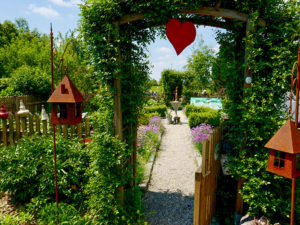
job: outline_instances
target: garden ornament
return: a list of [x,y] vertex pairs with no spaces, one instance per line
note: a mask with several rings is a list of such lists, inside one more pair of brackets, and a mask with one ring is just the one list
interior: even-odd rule
[[[290,225],[294,225],[294,217],[295,195],[295,186],[296,184],[295,179],[300,176],[300,131],[298,130],[299,124],[299,101],[300,79],[300,39],[299,39],[298,62],[295,63],[293,67],[291,79],[291,88],[290,103],[289,115],[292,111],[292,98],[294,85],[296,82],[296,99],[295,118],[294,122],[290,119],[282,126],[268,142],[265,147],[270,149],[267,171],[286,177],[292,179],[291,209]],[[295,68],[297,68],[297,77],[294,79],[293,73]]]
[[195,40],[196,34],[196,30],[194,24],[191,22],[186,22],[182,23],[178,20],[173,18],[174,19],[169,20],[166,26],[166,34],[169,40],[175,49],[175,50],[178,56],[188,45],[189,45]]
[[67,74],[61,82],[54,91],[50,97],[47,102],[53,103],[52,107],[51,116],[51,124],[63,124],[74,125],[82,122],[82,116],[81,103],[85,100],[80,92],[72,82]]
[[0,110],[0,119],[8,119],[9,117],[9,113],[5,111],[7,110],[5,108],[2,102]]
[[176,87],[175,96],[175,101],[172,101],[170,102],[175,112],[177,118],[177,113],[178,109],[181,104],[180,100],[179,102],[178,99],[178,87]]
[[23,100],[21,98],[20,103],[20,107],[18,113],[17,111],[17,115],[21,116],[25,116],[30,114],[30,112],[27,108],[26,110]]
[[43,121],[48,120],[48,116],[44,107],[44,105],[42,105],[41,114],[41,120]]

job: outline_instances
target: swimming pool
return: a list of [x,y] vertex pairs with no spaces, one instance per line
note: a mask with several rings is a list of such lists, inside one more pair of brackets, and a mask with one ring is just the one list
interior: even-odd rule
[[218,110],[218,109],[222,109],[222,99],[220,98],[206,98],[192,97],[190,101],[190,104],[196,106],[203,106],[211,108]]

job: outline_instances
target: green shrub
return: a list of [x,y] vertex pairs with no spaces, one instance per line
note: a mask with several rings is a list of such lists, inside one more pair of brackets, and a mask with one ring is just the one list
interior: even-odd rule
[[[5,192],[7,191],[12,194],[12,201],[26,203],[32,199],[36,199],[36,205],[40,205],[50,199],[53,200],[53,195],[55,197],[53,159],[53,143],[52,136],[32,136],[21,141],[15,146],[6,147],[1,149],[0,154],[0,191]],[[78,141],[69,140],[58,135],[56,140],[57,154],[57,163],[58,181],[59,197],[60,201],[71,203],[79,206],[84,199],[82,188],[87,179],[84,174],[88,164],[88,157],[87,152]]]
[[189,116],[189,123],[188,121],[190,128],[196,127],[202,123],[210,124],[211,126],[215,127],[219,126],[221,122],[221,119],[220,112],[215,110],[214,111],[210,111],[198,113],[191,113]]
[[145,125],[149,124],[149,119],[154,116],[159,116],[161,115],[157,112],[153,112],[155,113],[141,113],[139,117],[139,125]]
[[[63,203],[59,203],[59,223],[62,224],[71,225],[75,224],[80,225],[88,225],[93,223],[86,217],[85,218],[80,217],[79,212],[71,205]],[[56,203],[52,203],[48,204],[39,211],[39,218],[38,220],[39,224],[44,225],[55,225],[56,223],[56,211],[57,213]]]
[[215,111],[217,111],[208,107],[201,106],[187,105],[185,107],[185,113],[188,118],[190,114],[193,113],[211,112]]
[[51,84],[49,75],[47,74],[37,67],[32,67],[24,65],[24,66],[20,67],[13,72],[11,76],[11,81],[8,87],[7,86],[8,93],[6,94],[13,95],[36,95],[41,96],[47,98],[51,92]]
[[[126,165],[131,155],[131,150],[120,140],[106,133],[98,133],[93,135],[93,142],[87,146],[90,152],[91,162],[87,172],[89,179],[88,183],[85,188],[85,193],[88,197],[87,202],[88,206],[87,210],[90,218],[96,224],[131,224],[127,221],[137,221],[136,215],[139,209],[134,205],[128,204],[124,202],[125,207],[122,207],[120,203],[120,199],[118,187],[122,186],[124,187],[129,180],[132,171],[121,166]],[[133,201],[132,199],[128,201]]]
[[144,112],[149,114],[152,113],[157,113],[155,114],[161,117],[165,117],[166,113],[166,106],[164,105],[160,105],[162,106],[154,106],[148,107],[144,107]]

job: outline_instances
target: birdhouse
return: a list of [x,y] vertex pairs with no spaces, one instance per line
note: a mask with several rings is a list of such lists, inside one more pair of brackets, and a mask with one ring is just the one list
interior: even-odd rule
[[81,103],[85,100],[79,90],[75,86],[67,75],[61,80],[61,82],[54,91],[50,97],[47,102],[52,103],[51,120],[51,124],[63,124],[74,125],[82,122],[82,114]]
[[296,127],[294,123],[289,119],[276,133],[269,141],[265,146],[265,147],[270,149],[269,159],[268,162],[267,171],[289,178],[296,178],[300,176],[300,131]]
[[3,104],[1,104],[0,113],[0,119],[8,119],[9,118],[9,114],[10,113],[6,112],[6,110]]

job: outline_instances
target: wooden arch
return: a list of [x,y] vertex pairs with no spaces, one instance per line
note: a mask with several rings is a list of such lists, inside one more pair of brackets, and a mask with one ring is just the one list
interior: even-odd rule
[[[193,18],[187,19],[197,25],[210,26],[230,30],[232,29],[230,25],[231,25],[232,21],[237,21],[241,22],[246,23],[246,36],[253,26],[250,23],[250,17],[248,14],[230,9],[220,7],[223,3],[224,0],[217,0],[217,1],[214,7],[202,7],[192,10],[184,9],[180,12],[183,14],[196,15],[202,18],[199,19]],[[114,99],[114,135],[121,139],[123,138],[122,113],[121,100],[121,80],[117,78],[114,78],[114,86],[115,90]],[[132,23],[136,23],[142,21],[146,19],[145,14],[141,13],[137,14],[128,14],[123,16],[117,20],[111,22],[115,24],[117,29],[128,24]],[[136,162],[137,142],[137,131],[131,128],[130,128],[132,133],[135,137],[133,143],[134,152],[129,162],[133,168],[133,186],[135,186],[135,166]],[[144,28],[160,26],[165,25],[160,23],[150,22]],[[262,27],[266,27],[266,22],[262,19],[258,19],[258,26]],[[251,77],[251,72],[247,67],[245,70],[245,78],[249,76]],[[120,187],[120,196],[124,195],[123,194],[123,187]],[[245,62],[247,62],[247,52],[245,52]],[[248,87],[245,83],[245,87]],[[237,199],[240,201],[242,199]]]

